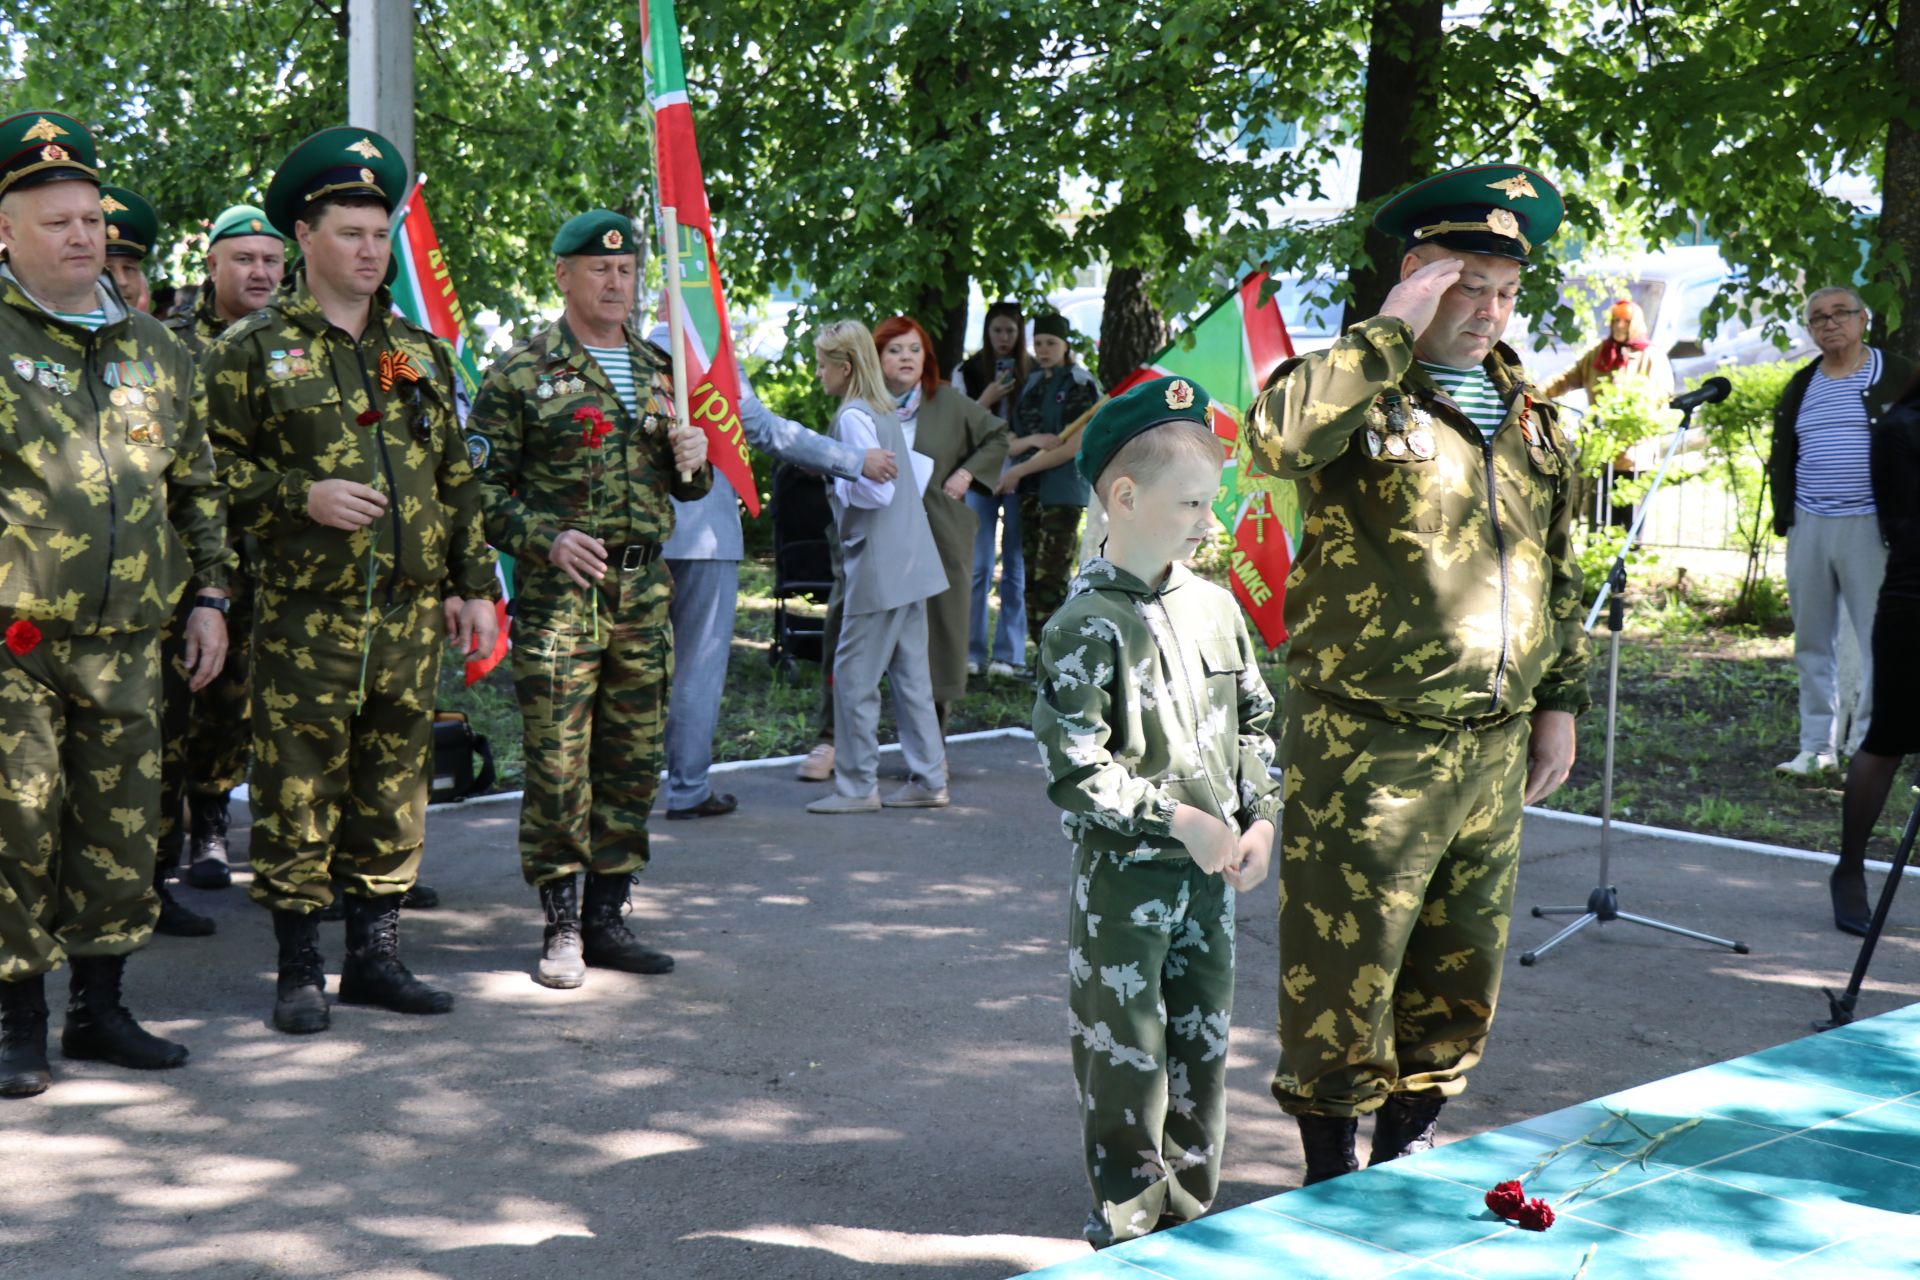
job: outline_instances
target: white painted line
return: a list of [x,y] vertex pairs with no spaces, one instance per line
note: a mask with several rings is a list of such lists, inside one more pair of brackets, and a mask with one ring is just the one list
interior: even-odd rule
[[[1614,819],[1612,826],[1615,831],[1628,835],[1663,839],[1683,843],[1690,843],[1784,859],[1816,863],[1832,866],[1840,861],[1836,854],[1653,826]],[[1601,819],[1595,816],[1571,813],[1535,806],[1527,806],[1524,811],[1528,816],[1555,820],[1596,828],[1602,825]],[[1890,871],[1891,863],[1870,859],[1864,865],[1879,874]],[[1920,877],[1920,866],[1909,865],[1905,875]]]

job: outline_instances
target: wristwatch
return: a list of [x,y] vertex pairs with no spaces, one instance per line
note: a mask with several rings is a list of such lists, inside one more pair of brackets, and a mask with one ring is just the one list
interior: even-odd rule
[[231,606],[231,600],[227,598],[199,595],[194,598],[194,607],[215,609],[224,616],[229,613]]

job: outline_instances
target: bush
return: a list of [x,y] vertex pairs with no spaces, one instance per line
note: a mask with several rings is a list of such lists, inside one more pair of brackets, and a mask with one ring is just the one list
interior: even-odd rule
[[1767,561],[1778,540],[1772,529],[1772,507],[1765,464],[1771,443],[1773,411],[1797,367],[1785,361],[1735,367],[1725,372],[1733,391],[1722,401],[1702,407],[1695,417],[1706,434],[1706,453],[1736,499],[1737,520],[1734,538],[1747,557],[1740,588],[1725,618],[1729,622],[1766,624],[1778,616],[1778,600],[1763,597],[1762,583],[1767,582]]

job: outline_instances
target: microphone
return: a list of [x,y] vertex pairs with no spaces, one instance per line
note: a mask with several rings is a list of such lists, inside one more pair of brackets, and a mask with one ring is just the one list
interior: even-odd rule
[[1675,397],[1670,402],[1670,409],[1690,411],[1700,406],[1724,400],[1733,390],[1728,378],[1717,376],[1707,380],[1697,388]]

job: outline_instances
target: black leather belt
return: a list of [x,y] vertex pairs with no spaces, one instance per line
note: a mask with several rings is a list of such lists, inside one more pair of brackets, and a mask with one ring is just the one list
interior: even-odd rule
[[607,562],[610,568],[623,572],[633,572],[645,567],[660,558],[663,550],[662,544],[655,542],[635,542],[622,545],[612,545],[607,548]]

